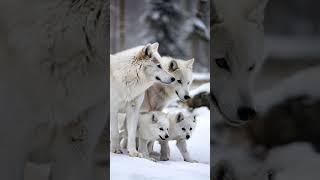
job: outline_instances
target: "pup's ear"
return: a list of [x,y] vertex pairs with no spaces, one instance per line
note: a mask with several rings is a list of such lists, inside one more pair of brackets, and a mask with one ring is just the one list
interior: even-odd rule
[[151,57],[152,53],[152,51],[151,44],[149,43],[147,44],[146,44],[143,50],[144,51],[144,55],[150,57]]
[[156,114],[152,114],[152,121],[153,123],[157,123],[158,121],[158,120],[155,115]]
[[175,60],[171,60],[171,62],[169,64],[169,72],[173,72],[178,69],[178,65],[176,61]]
[[179,112],[177,115],[177,123],[178,123],[184,120],[184,116],[183,113]]
[[193,58],[189,60],[187,60],[186,65],[187,68],[192,69],[193,68],[194,58]]

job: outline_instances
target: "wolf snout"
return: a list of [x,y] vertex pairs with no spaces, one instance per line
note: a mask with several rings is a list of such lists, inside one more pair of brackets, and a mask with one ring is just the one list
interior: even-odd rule
[[191,97],[189,95],[185,95],[184,98],[186,100],[190,99]]
[[175,80],[175,78],[173,77],[171,77],[171,82],[174,82]]
[[247,121],[252,119],[255,118],[256,114],[256,112],[253,108],[244,106],[239,108],[238,109],[237,111],[239,119],[243,121]]
[[186,139],[189,139],[190,137],[190,135],[186,135]]
[[166,133],[165,138],[169,138],[169,135],[167,134]]

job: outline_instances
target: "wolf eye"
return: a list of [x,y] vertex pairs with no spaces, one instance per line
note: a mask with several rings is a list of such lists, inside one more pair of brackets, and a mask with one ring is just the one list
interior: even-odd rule
[[159,64],[156,66],[160,69],[162,69],[162,66]]
[[186,131],[186,129],[184,128],[181,129],[184,131]]
[[186,83],[189,85],[190,83],[191,82]]
[[217,66],[230,72],[230,68],[225,58],[217,58],[216,61]]
[[177,80],[178,83],[181,84],[182,84],[182,81],[181,80]]
[[192,129],[193,128],[190,128],[190,132]]
[[158,128],[162,131],[165,129],[162,128]]
[[255,67],[255,65],[253,65],[249,67],[248,70],[248,71],[252,71]]
[[167,130],[169,130],[168,127]]

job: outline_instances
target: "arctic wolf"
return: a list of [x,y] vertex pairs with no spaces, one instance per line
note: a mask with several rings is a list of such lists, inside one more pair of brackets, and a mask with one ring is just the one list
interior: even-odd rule
[[170,57],[161,57],[161,64],[163,64],[163,68],[171,74],[177,80],[169,85],[165,85],[157,83],[153,85],[145,92],[145,97],[140,111],[162,111],[164,107],[166,107],[170,100],[172,100],[176,95],[182,100],[186,100],[190,98],[189,93],[189,88],[193,80],[193,73],[192,71],[193,67],[194,59],[187,60],[183,60],[177,59]]
[[161,146],[160,159],[161,160],[165,161],[169,160],[170,154],[169,143],[168,145],[169,140],[176,140],[176,144],[185,161],[190,162],[198,162],[191,158],[189,153],[187,149],[187,145],[186,140],[190,139],[196,127],[197,122],[196,117],[197,116],[192,115],[184,116],[181,112],[177,114],[169,114],[169,119],[170,123],[169,128],[169,136],[168,140],[158,139]]
[[111,152],[117,153],[121,153],[120,146],[120,141],[118,123],[117,116],[118,118],[118,113],[126,113],[128,137],[128,147],[129,155],[134,156],[140,156],[142,155],[136,151],[136,132],[137,128],[139,111],[144,97],[144,93],[154,82],[158,82],[166,84],[169,84],[175,81],[175,78],[162,68],[160,61],[161,57],[158,52],[159,43],[153,43],[131,49],[117,56],[110,55],[110,122],[111,147]]
[[[138,127],[137,131],[138,147],[138,151],[143,154],[141,155],[145,158],[155,161],[155,159],[151,158],[149,155],[148,147],[150,143],[152,143],[158,139],[165,140],[169,138],[169,120],[167,114],[159,111],[152,111],[150,112],[144,112],[140,113]],[[127,131],[126,133],[126,129],[123,133],[123,138],[121,142],[123,149],[126,145]]]
[[268,0],[247,0],[243,1],[223,0],[214,0],[212,4],[215,10],[211,21],[212,25],[212,32],[214,37],[212,48],[213,65],[211,70],[213,79],[212,97],[219,111],[230,124],[237,125],[242,124],[249,120],[253,119],[256,115],[255,106],[253,102],[253,83],[256,72],[258,72],[262,64],[264,57],[264,32],[263,28],[264,10]]

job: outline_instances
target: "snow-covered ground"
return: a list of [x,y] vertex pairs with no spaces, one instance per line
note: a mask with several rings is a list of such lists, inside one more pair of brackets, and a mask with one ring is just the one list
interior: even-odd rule
[[[193,159],[198,161],[200,163],[192,163],[184,162],[182,157],[177,148],[174,141],[170,142],[171,157],[169,161],[159,161],[155,162],[141,158],[134,158],[124,154],[110,154],[110,173],[111,180],[165,180],[172,179],[177,180],[181,179],[188,180],[210,180],[210,111],[205,107],[196,109],[193,113],[197,115],[197,126],[190,140],[187,141],[189,153]],[[178,108],[168,108],[164,110],[167,112],[185,111],[185,109]],[[157,142],[155,145],[155,149],[158,153],[161,147]]]

